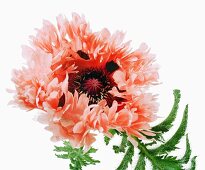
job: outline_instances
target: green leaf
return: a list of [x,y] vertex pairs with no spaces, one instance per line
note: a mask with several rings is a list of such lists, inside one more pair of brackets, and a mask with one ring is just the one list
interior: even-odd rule
[[[119,134],[118,135],[120,134],[117,130],[113,129],[110,129],[108,130],[111,135]],[[108,145],[111,139],[112,138],[107,137],[109,136],[104,136],[104,141],[106,145]]]
[[132,161],[132,157],[134,156],[134,147],[129,141],[129,146],[126,152],[122,161],[116,170],[126,170],[128,167],[129,162],[131,165]]
[[150,151],[150,150],[146,148],[145,144],[143,144],[141,140],[140,140],[136,137],[133,136],[133,137],[138,143],[138,147],[141,152],[147,157],[152,164],[153,168],[153,170],[181,170],[182,167],[176,159],[175,157],[167,157],[155,156],[157,155],[151,152]]
[[172,122],[173,123],[176,117],[178,108],[179,106],[178,107],[180,100],[181,97],[180,90],[175,89],[173,92],[174,96],[174,103],[171,111],[167,118],[162,122],[160,124],[153,127],[152,130],[156,132],[159,132],[163,133],[169,131],[169,129],[173,126]]
[[87,154],[94,153],[98,152],[96,151],[98,150],[92,147],[85,153]]
[[153,142],[146,143],[145,146],[151,146],[155,144],[157,144],[157,142],[155,141],[151,141]]
[[67,159],[69,158],[69,155],[67,154],[55,154],[58,158]]
[[66,141],[65,141],[62,143],[66,146],[62,146],[58,147],[59,146],[53,146],[55,147],[54,151],[59,152],[63,152],[61,151],[67,152],[71,150],[72,148],[70,144],[71,143],[69,143]]
[[111,139],[112,138],[106,137],[108,136],[104,136],[104,141],[106,145],[108,145]]
[[93,159],[90,155],[91,153],[95,153],[97,150],[98,149],[91,148],[86,152],[84,152],[82,147],[80,148],[73,148],[68,141],[64,141],[64,146],[58,147],[59,146],[55,146],[54,152],[55,151],[61,154],[57,154],[55,155],[59,158],[65,159],[69,159],[70,161],[70,170],[81,170],[83,166],[91,165],[95,165],[95,164],[100,162],[100,161]]
[[114,145],[113,148],[113,149],[115,153],[120,153],[121,152],[125,153],[125,150],[127,146],[127,141],[128,143],[127,139],[127,136],[126,135],[122,135],[122,138],[120,146],[118,146]]
[[160,170],[182,170],[182,166],[181,163],[180,165],[178,161],[174,159],[164,158],[163,159],[159,157],[156,157],[154,160],[154,167],[155,167]]
[[109,129],[109,132],[113,135],[118,134],[119,135],[121,133],[116,130],[114,129]]
[[188,163],[189,160],[191,155],[191,149],[188,137],[188,133],[186,136],[186,149],[185,153],[183,157],[180,161],[183,163],[186,163],[184,164]]
[[145,158],[143,154],[140,154],[137,164],[134,170],[145,170],[145,165],[146,161],[145,163]]
[[181,123],[178,129],[174,135],[173,135],[171,139],[168,140],[168,141],[157,148],[152,150],[153,153],[158,154],[163,153],[167,153],[171,151],[176,149],[176,145],[178,144],[180,140],[184,135],[186,130],[188,118],[188,105],[186,105]]
[[197,156],[194,156],[191,161],[191,166],[189,170],[195,170],[196,168],[196,160]]

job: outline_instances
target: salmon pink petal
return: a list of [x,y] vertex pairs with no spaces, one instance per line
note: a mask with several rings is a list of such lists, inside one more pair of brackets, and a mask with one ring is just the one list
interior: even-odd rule
[[148,136],[155,136],[156,134],[152,132],[146,131],[141,131],[142,133]]
[[94,143],[96,140],[94,136],[95,136],[95,134],[89,133],[88,133],[85,138],[85,143],[84,141],[85,145],[85,151],[88,151],[92,143]]
[[124,73],[121,71],[116,71],[113,75],[113,77],[115,81],[120,89],[124,86],[126,85],[125,77],[125,73]]
[[133,139],[134,138],[130,136],[129,135],[127,139],[134,145],[132,146],[138,147],[138,145],[137,141]]
[[116,118],[116,124],[120,126],[125,127],[130,125],[132,119],[132,115],[131,114],[128,110],[124,109],[122,110],[119,112],[118,111],[118,115],[116,114],[117,115]]
[[109,108],[108,113],[108,118],[109,120],[113,120],[116,114],[117,109],[118,105],[119,104],[115,101],[114,101],[111,108]]
[[75,125],[73,128],[73,132],[76,133],[82,133],[82,132],[84,129],[85,128],[83,122],[79,122],[76,124]]
[[101,116],[100,123],[103,129],[103,131],[107,131],[108,129],[108,118],[106,114],[104,113],[102,113]]

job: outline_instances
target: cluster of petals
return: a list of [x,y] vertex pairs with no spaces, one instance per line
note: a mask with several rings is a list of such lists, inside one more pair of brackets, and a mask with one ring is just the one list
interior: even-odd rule
[[[27,61],[26,66],[19,70],[14,70],[12,79],[16,86],[13,103],[15,103],[26,109],[38,109],[43,110],[38,119],[42,123],[46,123],[46,129],[53,133],[52,140],[64,140],[68,139],[73,146],[78,147],[82,146],[89,147],[95,140],[96,131],[101,132],[110,137],[109,129],[114,129],[125,132],[130,136],[133,135],[143,139],[147,136],[154,136],[149,124],[155,120],[158,106],[156,102],[156,96],[146,92],[147,88],[151,85],[156,84],[158,79],[158,66],[154,63],[155,57],[144,43],[136,50],[132,51],[129,46],[130,42],[124,42],[124,33],[118,31],[112,34],[105,28],[98,32],[92,32],[84,17],[74,13],[70,21],[62,15],[57,17],[57,27],[48,21],[44,21],[42,29],[37,29],[37,34],[30,37],[31,46],[23,46],[23,56]],[[75,89],[72,93],[68,88],[71,74],[77,74],[82,71],[90,68],[95,69],[105,68],[108,62],[114,62],[118,67],[112,72],[109,75],[115,85],[109,90],[109,94],[114,98],[109,105],[106,99],[99,100],[95,103],[90,103],[90,97],[85,93],[81,93]],[[124,100],[115,100],[116,98]]]

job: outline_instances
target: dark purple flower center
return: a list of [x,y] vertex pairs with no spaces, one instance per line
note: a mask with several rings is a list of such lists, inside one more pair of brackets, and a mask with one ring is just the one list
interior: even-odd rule
[[[89,104],[95,104],[99,102],[100,100],[105,99],[107,102],[108,106],[111,106],[113,101],[116,100],[119,102],[121,102],[125,100],[123,98],[115,97],[108,92],[115,86],[117,86],[112,77],[112,73],[118,69],[120,67],[113,61],[109,61],[111,62],[107,62],[104,68],[89,68],[82,70],[81,70],[77,73],[73,73],[69,74],[68,89],[69,91],[73,93],[76,91],[80,94],[86,94],[89,98]],[[90,59],[88,55],[84,52],[80,50],[76,52],[81,58],[85,60],[89,60]],[[64,104],[65,96],[62,96],[59,102],[59,106],[63,106]]]
[[102,99],[106,99],[110,98],[111,94],[109,92],[115,85],[114,81],[108,72],[104,69],[89,68],[78,72],[78,73],[73,74],[69,74],[69,81],[68,90],[74,93],[75,89],[79,94],[86,93],[90,100],[90,104],[96,103],[100,101]]

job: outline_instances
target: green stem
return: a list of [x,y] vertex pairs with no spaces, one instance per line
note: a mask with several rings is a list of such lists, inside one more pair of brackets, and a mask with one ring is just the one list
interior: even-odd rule
[[151,155],[149,151],[143,143],[142,145],[142,143],[138,138],[133,136],[133,137],[138,143],[138,147],[141,152],[153,163],[155,163],[155,158]]
[[146,165],[145,160],[145,156],[141,153],[140,152],[140,156],[139,156],[137,164],[134,170],[145,170],[145,163]]

